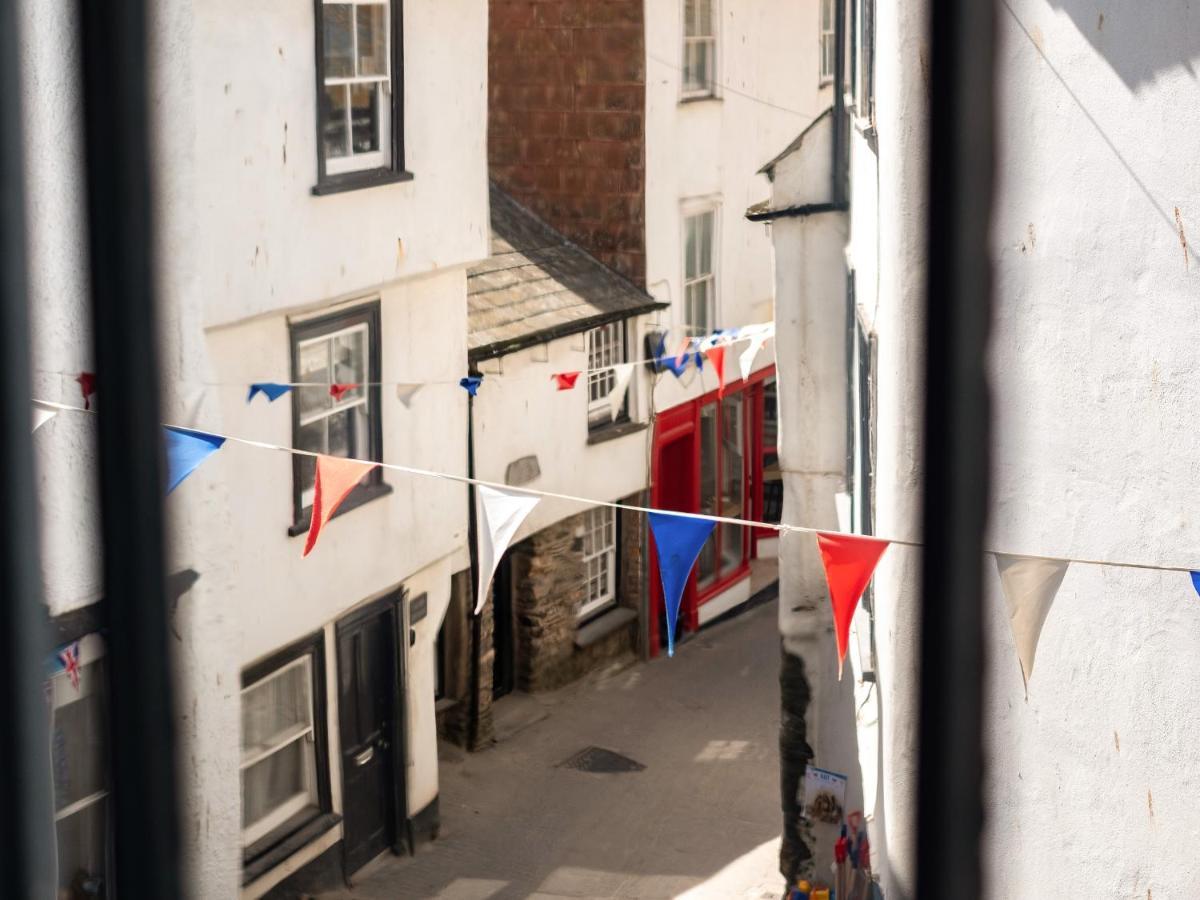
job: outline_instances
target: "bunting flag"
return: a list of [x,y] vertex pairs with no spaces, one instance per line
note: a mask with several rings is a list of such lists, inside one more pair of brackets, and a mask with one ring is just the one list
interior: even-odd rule
[[1193,586],[1199,596],[1200,594],[1200,571],[1191,571],[1190,575]]
[[818,532],[816,536],[824,567],[832,605],[838,656],[838,678],[840,682],[848,646],[851,621],[860,598],[871,578],[877,563],[889,544],[885,540],[838,533]]
[[724,359],[726,350],[725,346],[714,346],[707,349],[706,354],[712,364],[718,380],[718,398],[723,397],[725,387],[724,364]]
[[411,408],[411,402],[414,396],[420,389],[422,385],[418,383],[401,384],[396,384],[396,394],[397,398],[404,406],[407,409]]
[[338,507],[366,474],[375,468],[377,464],[323,455],[317,455],[314,494],[310,524],[302,557],[309,555],[315,545],[323,527],[333,515]]
[[1038,642],[1044,623],[1069,566],[1067,561],[1007,555],[996,553],[995,557],[1003,591],[1009,608],[1010,623],[1027,694]]
[[79,692],[80,682],[79,641],[73,641],[57,653],[58,660],[75,690]]
[[685,338],[681,343],[675,355],[674,362],[676,367],[682,367],[686,365],[688,355],[692,342],[692,338]]
[[555,381],[558,392],[564,391],[573,389],[581,373],[580,371],[556,373],[551,375],[551,379]]
[[35,431],[51,419],[57,414],[57,410],[43,405],[33,400],[32,407],[32,431]]
[[96,392],[96,375],[91,372],[82,372],[74,379],[80,386],[85,405],[84,410],[90,410],[90,399]]
[[662,585],[667,628],[668,656],[673,656],[675,630],[683,592],[693,567],[704,544],[715,527],[714,521],[676,515],[666,512],[648,512],[648,519],[655,542]]
[[681,377],[686,369],[687,361],[687,356],[686,351],[687,341],[684,345],[684,350],[681,357],[674,357],[667,354],[665,344],[665,334],[660,340],[656,354],[657,359],[661,364],[662,368],[668,369],[677,378]]
[[270,382],[251,383],[246,402],[250,403],[257,394],[261,393],[265,395],[269,402],[273,402],[288,392],[292,389],[290,385],[281,384]]
[[329,385],[329,395],[336,401],[341,401],[346,393],[360,386],[356,383],[334,383]]
[[187,430],[166,425],[164,429],[168,475],[166,493],[170,493],[208,457],[223,445],[225,441],[224,437],[197,431]]
[[484,607],[496,569],[518,528],[539,501],[538,496],[495,488],[477,484],[476,490],[477,550],[478,584],[477,589],[477,600],[474,612],[477,616]]
[[625,363],[613,367],[612,371],[614,380],[613,387],[608,396],[611,420],[616,420],[624,403],[626,393],[635,367],[634,363]]
[[765,342],[767,336],[760,334],[756,334],[750,339],[748,348],[743,351],[739,357],[739,365],[743,380],[748,379],[755,359]]
[[483,379],[483,374],[478,375],[473,375],[464,377],[459,381],[459,385],[467,391],[470,397],[475,397],[479,387]]

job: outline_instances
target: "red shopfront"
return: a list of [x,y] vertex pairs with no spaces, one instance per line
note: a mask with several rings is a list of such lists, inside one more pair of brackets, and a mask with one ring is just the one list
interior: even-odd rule
[[[655,425],[651,502],[655,508],[703,513],[755,521],[779,521],[780,501],[776,458],[775,371],[772,365],[726,387],[722,398],[714,391],[658,414]],[[758,540],[775,537],[775,531],[718,524],[700,554],[681,601],[677,635],[698,630],[704,623],[750,599],[750,560],[756,556]],[[650,655],[657,655],[665,641],[662,594],[656,554],[651,541],[650,590]]]

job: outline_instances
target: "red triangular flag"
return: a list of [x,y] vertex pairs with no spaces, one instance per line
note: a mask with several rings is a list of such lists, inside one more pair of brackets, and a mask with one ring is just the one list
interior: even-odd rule
[[318,455],[316,459],[315,489],[310,524],[302,557],[307,556],[315,545],[322,528],[332,516],[338,507],[366,473],[375,468],[377,464],[323,455]]
[[555,380],[558,391],[570,390],[574,388],[577,380],[581,372],[579,371],[555,373],[550,377]]
[[706,355],[713,366],[718,378],[718,398],[723,397],[725,385],[724,366],[725,346],[709,347],[706,351]]
[[96,393],[95,383],[96,377],[94,373],[90,372],[81,372],[75,380],[80,386],[82,395],[85,402],[85,410],[90,410],[90,397]]
[[839,662],[839,681],[847,650],[850,624],[856,607],[888,542],[883,540],[837,533],[818,532],[816,536],[823,562],[832,605]]
[[356,383],[334,383],[329,386],[329,394],[336,401],[340,401],[347,392],[348,392],[360,386]]

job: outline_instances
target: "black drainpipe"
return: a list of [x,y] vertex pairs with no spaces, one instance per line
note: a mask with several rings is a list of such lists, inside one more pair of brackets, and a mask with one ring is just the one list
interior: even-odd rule
[[[480,705],[479,689],[480,683],[480,660],[482,641],[482,616],[474,614],[476,586],[479,578],[477,551],[476,489],[474,483],[468,483],[468,544],[470,564],[470,585],[467,601],[467,611],[471,623],[469,697],[469,717],[467,725],[467,747],[471,750],[478,749]],[[467,466],[468,478],[475,478],[474,432],[473,411],[475,397],[468,393]],[[469,375],[479,375],[477,367],[471,365]]]
[[844,102],[847,36],[846,31],[846,15],[845,0],[839,0],[835,7],[835,49],[833,89],[833,137],[832,141],[831,194],[834,205],[847,201],[847,150],[848,136]]

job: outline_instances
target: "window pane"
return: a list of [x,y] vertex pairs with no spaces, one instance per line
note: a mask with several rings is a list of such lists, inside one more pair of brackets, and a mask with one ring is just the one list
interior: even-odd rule
[[348,86],[344,85],[326,86],[327,110],[327,118],[322,129],[326,157],[331,158],[349,156],[347,121],[347,106]]
[[711,274],[713,270],[712,261],[712,249],[715,214],[710,211],[699,216],[698,227],[699,232],[698,243],[699,254],[698,267],[700,274]]
[[712,81],[711,66],[712,44],[706,41],[694,44],[695,54],[694,66],[692,77],[696,90],[710,90]]
[[323,4],[322,15],[324,30],[324,78],[349,77],[354,76],[354,59],[352,25],[353,7],[349,4]]
[[833,0],[822,0],[821,5],[821,31],[832,31],[832,16]]
[[107,799],[101,799],[56,822],[59,897],[91,896],[106,897],[104,885],[106,866]]
[[[302,419],[328,409],[331,404],[331,399],[326,385],[335,380],[331,376],[329,361],[330,348],[328,342],[320,341],[302,346],[299,351],[297,369],[299,381],[315,383],[313,387],[299,387],[295,390],[299,414]],[[304,449],[322,449],[315,447],[305,447]]]
[[699,217],[691,216],[686,220],[685,263],[685,276],[689,279],[695,278],[699,274],[698,267],[698,249],[697,251]]
[[106,677],[103,658],[80,668],[80,689],[68,688],[60,694],[79,698],[54,709],[51,753],[55,794],[55,809],[60,810],[107,788],[106,772],[107,732],[104,685]]
[[[722,479],[721,516],[733,518],[745,518],[744,438],[743,393],[723,398],[721,423],[722,439]],[[727,572],[741,564],[743,555],[743,528],[736,526],[721,525],[720,529],[721,537],[721,570]]]
[[359,76],[376,75],[386,75],[388,70],[388,53],[387,8],[385,4],[359,5],[356,9],[358,56],[358,72]]
[[351,103],[352,145],[354,154],[377,151],[380,147],[379,140],[381,82],[366,84],[354,84],[350,86]]
[[[699,513],[715,515],[717,511],[717,454],[716,405],[710,404],[701,408],[700,427],[700,494]],[[717,534],[722,526],[718,525],[706,542],[701,551],[698,562],[698,581],[702,583],[713,579],[716,571],[715,544]]]
[[291,743],[242,772],[243,800],[243,827],[251,826],[285,803],[302,795],[307,796],[315,805],[315,765],[310,741],[305,738]]
[[710,36],[714,33],[712,11],[712,0],[697,0],[697,34],[703,36]]
[[312,726],[311,683],[311,665],[306,659],[304,663],[286,668],[278,674],[252,687],[242,695],[242,725],[243,759],[265,751],[303,726]]
[[[334,337],[331,352],[334,369],[334,377],[330,380],[340,383],[361,383],[365,381],[366,361],[366,332],[364,328]],[[343,401],[363,397],[365,389],[360,387],[343,394]]]

